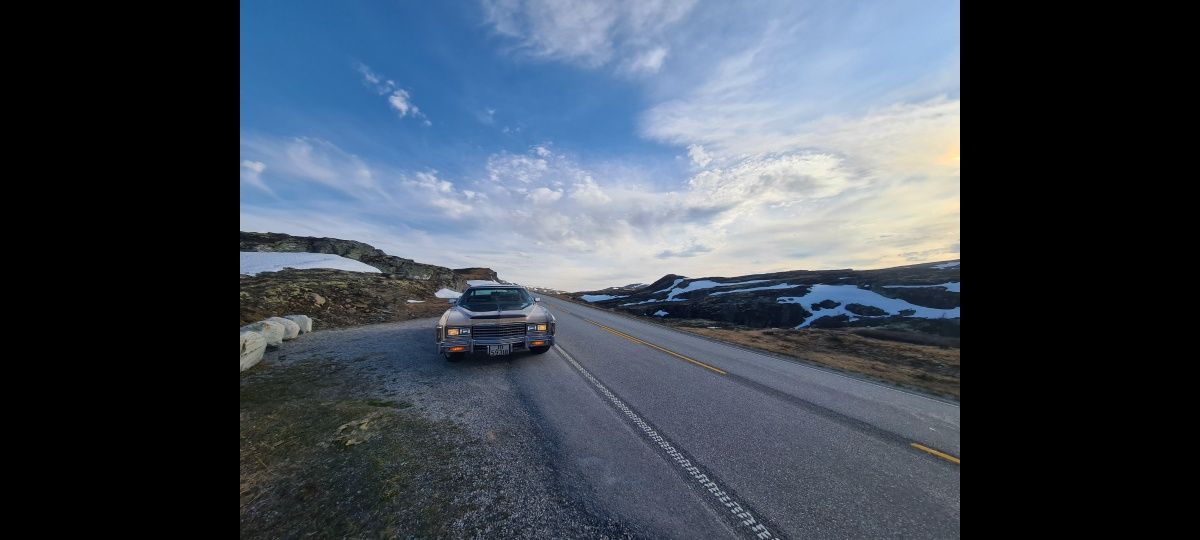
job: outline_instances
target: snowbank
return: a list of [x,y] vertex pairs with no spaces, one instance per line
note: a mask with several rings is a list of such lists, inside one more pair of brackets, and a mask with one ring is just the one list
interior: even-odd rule
[[775,285],[755,287],[735,290],[715,292],[711,293],[710,296],[714,296],[726,294],[747,292],[754,291],[765,290],[782,289],[793,288],[803,286],[802,284],[796,285],[785,283]]
[[444,288],[437,291],[434,295],[438,298],[450,299],[451,298],[459,298],[461,295],[461,293]]
[[619,298],[623,298],[627,296],[617,296],[602,294],[598,295],[582,295],[580,298],[588,302],[592,302],[608,300]]
[[947,291],[954,292],[960,292],[959,288],[960,282],[948,282],[948,283],[932,285],[884,285],[885,288],[916,288],[939,287],[945,288]]
[[346,270],[359,272],[380,273],[379,269],[358,261],[331,254],[276,252],[240,252],[240,273],[244,275],[257,275],[258,273],[279,271],[285,268],[306,269],[312,269],[316,268]]

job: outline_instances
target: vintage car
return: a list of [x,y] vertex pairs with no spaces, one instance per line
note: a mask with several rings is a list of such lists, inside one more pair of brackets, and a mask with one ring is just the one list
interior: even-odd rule
[[449,300],[454,305],[442,315],[436,326],[438,351],[449,361],[459,361],[469,354],[483,352],[490,356],[507,355],[523,349],[537,355],[547,352],[554,343],[556,318],[524,287],[513,285],[492,284],[471,286],[458,298]]

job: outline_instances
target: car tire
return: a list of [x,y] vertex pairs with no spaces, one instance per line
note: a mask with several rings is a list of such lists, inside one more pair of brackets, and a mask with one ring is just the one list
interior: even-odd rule
[[543,354],[550,350],[550,347],[546,346],[547,347],[530,347],[530,352],[533,354]]
[[444,355],[445,359],[449,362],[457,362],[462,360],[466,358],[467,353],[463,352],[456,353],[445,353]]

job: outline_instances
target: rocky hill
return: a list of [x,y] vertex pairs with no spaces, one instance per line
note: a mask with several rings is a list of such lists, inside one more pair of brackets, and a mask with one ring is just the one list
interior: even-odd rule
[[490,268],[451,269],[393,256],[362,242],[330,238],[300,237],[277,233],[242,232],[241,236],[241,251],[333,254],[360,262],[378,269],[379,273],[320,268],[295,269],[289,268],[241,276],[240,317],[243,325],[272,316],[284,314],[303,314],[311,317],[316,328],[325,329],[439,316],[446,308],[446,300],[434,296],[439,289],[464,290],[468,280],[501,280]]
[[567,296],[597,306],[641,315],[677,319],[703,319],[759,328],[826,328],[876,326],[896,326],[919,331],[957,337],[959,333],[959,260],[859,271],[848,269],[812,271],[803,270],[729,277],[692,278],[669,274],[649,285],[631,289],[627,286],[573,293]]

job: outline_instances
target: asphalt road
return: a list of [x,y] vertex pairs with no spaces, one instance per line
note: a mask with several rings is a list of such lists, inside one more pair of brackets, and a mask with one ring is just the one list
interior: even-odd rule
[[541,299],[558,317],[557,346],[543,356],[523,353],[497,358],[478,356],[450,364],[435,353],[432,319],[307,334],[271,354],[263,363],[333,359],[374,378],[379,393],[410,398],[426,415],[457,420],[490,444],[495,456],[486,467],[500,472],[505,500],[516,501],[511,523],[489,536],[623,536],[665,538],[957,538],[959,534],[959,409],[958,405],[704,339],[627,317],[547,297]]
[[[959,537],[959,406],[855,378],[726,345],[601,310],[543,297],[558,319],[556,363],[539,366],[537,399],[558,400],[551,410],[562,411],[558,425],[577,452],[575,459],[596,469],[592,481],[621,486],[610,502],[639,519],[660,519],[663,526],[681,536],[719,536],[718,521],[728,535],[765,538],[928,537]],[[687,517],[698,513],[676,514],[682,500],[707,508],[713,517]],[[663,439],[690,463],[682,466],[659,439]],[[659,469],[671,469],[677,478],[666,479]]]

